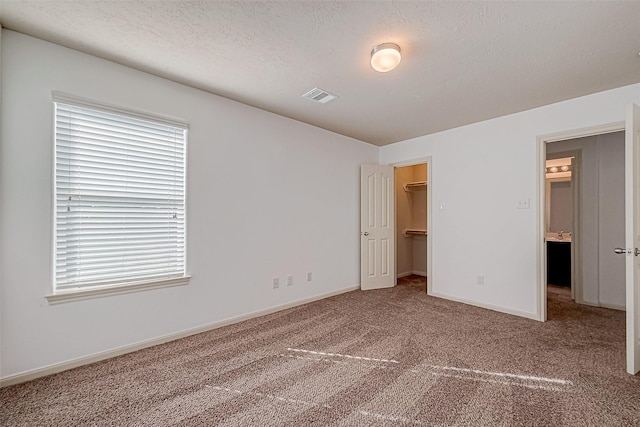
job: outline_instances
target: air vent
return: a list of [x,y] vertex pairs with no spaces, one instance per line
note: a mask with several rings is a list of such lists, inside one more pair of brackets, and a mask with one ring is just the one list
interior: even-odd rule
[[338,96],[330,93],[322,89],[316,87],[303,95],[302,97],[313,101],[325,104],[334,99],[338,97]]

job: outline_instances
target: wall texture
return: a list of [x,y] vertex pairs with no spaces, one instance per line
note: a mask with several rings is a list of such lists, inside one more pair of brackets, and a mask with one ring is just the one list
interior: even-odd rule
[[[538,270],[537,265],[538,229],[538,190],[541,171],[538,162],[538,136],[623,121],[627,106],[633,102],[640,105],[640,84],[635,84],[433,134],[382,147],[380,151],[380,164],[393,164],[432,156],[430,191],[434,207],[429,226],[432,242],[433,264],[429,277],[433,294],[534,318],[541,318],[537,308]],[[519,200],[530,200],[530,209],[516,209]],[[477,276],[484,276],[484,287],[477,284]]]
[[[2,35],[2,112],[0,156],[0,200],[2,224],[1,324],[0,376],[5,377],[123,347],[273,307],[345,289],[359,284],[359,171],[361,163],[378,163],[377,147],[181,85],[151,75],[4,29]],[[51,291],[52,251],[52,109],[51,94],[54,90],[138,111],[180,119],[189,123],[187,179],[188,271],[193,277],[189,285],[49,306],[44,296]],[[294,274],[294,286],[272,289],[272,278],[280,277],[282,284],[287,274]],[[306,272],[313,272],[313,282],[306,283]]]

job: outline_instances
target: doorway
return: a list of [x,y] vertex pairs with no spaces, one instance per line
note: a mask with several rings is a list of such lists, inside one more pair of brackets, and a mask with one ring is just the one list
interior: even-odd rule
[[[538,233],[540,237],[538,249],[538,273],[537,311],[539,320],[547,321],[547,290],[546,215],[547,198],[546,181],[546,170],[545,165],[548,153],[559,152],[576,151],[579,160],[574,166],[578,168],[587,169],[597,174],[597,154],[590,155],[586,160],[580,146],[575,146],[582,138],[599,137],[618,132],[624,135],[625,127],[625,122],[617,122],[610,124],[540,136],[538,138],[539,189],[538,194],[539,213],[538,218]],[[592,259],[601,250],[597,240],[584,242],[584,230],[597,230],[598,226],[583,219],[584,205],[589,201],[594,202],[594,192],[598,188],[597,183],[592,186],[579,170],[574,172],[579,180],[576,186],[579,194],[584,193],[584,187],[590,187],[592,191],[587,198],[583,197],[577,204],[576,209],[578,219],[574,225],[575,229],[572,238],[574,250],[574,277],[573,281],[578,294],[574,297],[579,300],[581,287],[584,292],[593,291],[593,286],[586,286],[587,279],[595,280],[593,270],[586,273],[582,271],[593,265],[585,263],[587,258]],[[585,249],[592,252],[588,258],[584,253]],[[622,171],[627,168],[623,164]]]
[[624,143],[624,132],[617,131],[564,140],[546,144],[547,167],[546,172],[546,217],[545,237],[547,285],[567,286],[571,288],[571,297],[577,303],[621,310],[625,310],[625,259],[613,253],[613,248],[624,245],[625,236],[624,187],[625,150]]
[[415,282],[427,283],[425,288],[428,294],[429,284],[427,278],[430,274],[430,238],[429,234],[430,186],[429,177],[430,161],[426,161],[394,166],[395,193],[395,214],[396,274],[396,282],[411,279]]
[[427,239],[427,205],[426,201],[427,191],[427,163],[423,163],[409,166],[396,167],[394,171],[395,177],[396,240],[396,272],[397,278],[413,275],[427,277]]
[[[405,265],[403,274],[416,272],[432,278],[432,247],[431,230],[427,232],[427,225],[431,216],[431,174],[432,164],[430,156],[422,159],[393,165],[362,165],[360,170],[361,188],[360,195],[361,215],[361,252],[360,256],[361,268],[361,290],[370,290],[394,287],[398,282],[396,249],[399,239],[403,248],[409,248],[405,239],[422,239],[422,244],[415,250],[410,245],[410,272]],[[415,200],[411,203],[417,210],[409,215],[412,221],[396,224],[396,198],[400,193]],[[400,181],[395,180],[395,170],[409,166],[414,168],[402,170],[408,179]],[[432,280],[427,280],[426,293],[431,294]],[[406,251],[403,256],[409,262],[409,255]]]
[[547,144],[545,175],[545,231],[547,290],[566,297],[568,292],[568,298],[582,304],[582,276],[580,242],[581,233],[574,232],[581,229],[581,187],[580,182],[581,176],[582,150],[558,151],[566,148],[563,141]]
[[547,147],[545,174],[546,178],[545,217],[545,229],[547,293],[551,293],[561,298],[578,301],[576,295],[581,293],[576,290],[581,281],[576,280],[576,250],[575,231],[579,222],[578,212],[580,211],[578,162],[581,152],[580,150],[570,152],[554,153]]

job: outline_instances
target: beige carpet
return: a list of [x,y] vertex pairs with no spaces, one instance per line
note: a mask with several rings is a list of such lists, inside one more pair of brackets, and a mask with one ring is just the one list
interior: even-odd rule
[[0,390],[0,425],[5,426],[174,426],[375,426],[408,425],[439,426],[640,426],[640,377],[627,375],[624,368],[624,312],[583,306],[550,295],[548,322],[542,323],[426,296],[423,281],[411,278],[393,289],[363,292],[356,291],[45,378]]

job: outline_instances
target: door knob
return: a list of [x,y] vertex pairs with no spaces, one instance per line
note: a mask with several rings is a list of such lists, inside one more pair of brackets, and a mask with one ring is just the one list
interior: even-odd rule
[[614,251],[616,254],[626,254],[627,252],[627,250],[623,248],[615,248]]
[[365,232],[361,234],[365,235],[363,236],[369,236],[369,232]]

